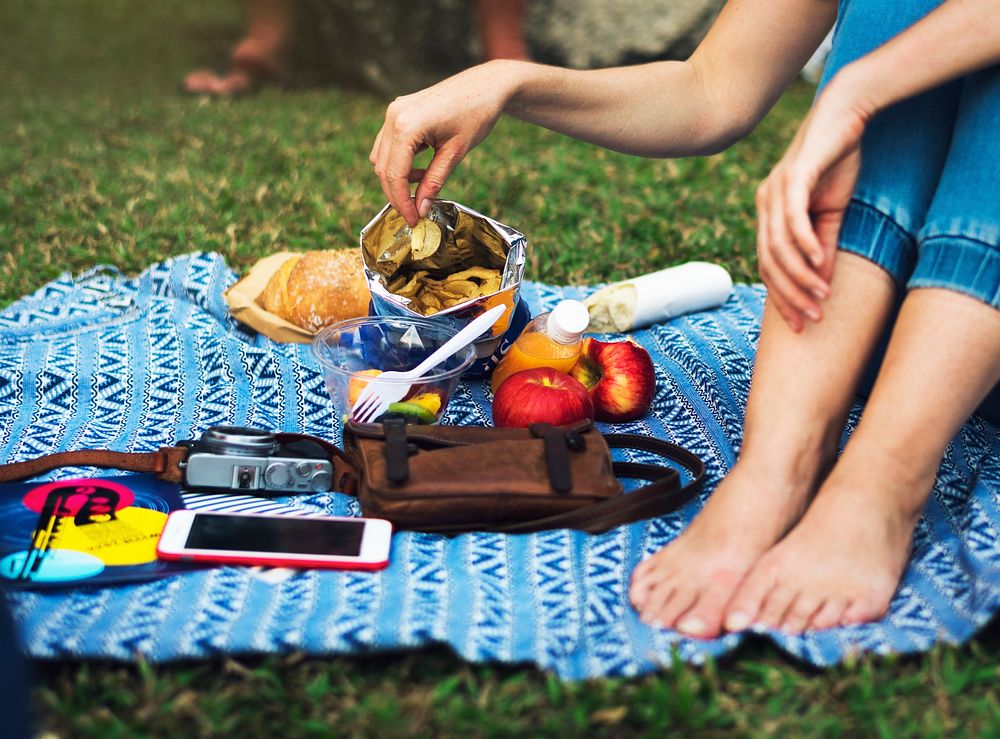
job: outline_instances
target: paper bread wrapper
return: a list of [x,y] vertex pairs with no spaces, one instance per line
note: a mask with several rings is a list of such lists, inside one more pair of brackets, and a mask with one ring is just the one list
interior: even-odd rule
[[733,284],[730,274],[720,265],[703,262],[691,262],[647,274],[602,288],[584,301],[591,316],[590,331],[608,333],[633,330],[685,314],[717,307],[725,302],[731,293]]
[[301,256],[301,252],[280,252],[259,260],[248,273],[226,291],[224,295],[232,316],[237,320],[276,341],[283,342],[310,343],[316,335],[264,309],[258,301],[273,274],[289,259],[295,256]]

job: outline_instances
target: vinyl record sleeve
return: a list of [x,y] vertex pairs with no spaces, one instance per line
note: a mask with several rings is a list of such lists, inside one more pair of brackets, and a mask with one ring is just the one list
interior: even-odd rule
[[148,580],[197,568],[192,565],[157,560],[155,547],[169,512],[185,508],[177,484],[165,482],[151,475],[137,474],[102,478],[88,478],[0,485],[0,587],[29,588],[33,589],[135,582]]

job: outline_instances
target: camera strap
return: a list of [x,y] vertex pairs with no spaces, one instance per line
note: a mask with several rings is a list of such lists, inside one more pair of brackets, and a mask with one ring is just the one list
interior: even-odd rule
[[[19,481],[55,470],[62,467],[93,467],[154,474],[163,480],[180,484],[184,482],[184,469],[189,449],[182,446],[162,447],[157,452],[119,452],[108,450],[81,450],[60,452],[41,456],[33,459],[0,465],[0,483]],[[354,468],[341,449],[330,443],[314,436],[296,433],[276,433],[276,439],[282,445],[304,440],[319,445],[327,455],[334,469],[333,479],[334,489],[353,494],[354,482]]]
[[183,463],[189,451],[183,447],[165,447],[156,452],[141,453],[119,452],[107,450],[80,450],[55,453],[24,461],[0,465],[0,482],[8,482],[21,480],[49,472],[62,467],[74,466],[79,467],[95,467],[156,474],[160,479],[180,483],[183,478]]

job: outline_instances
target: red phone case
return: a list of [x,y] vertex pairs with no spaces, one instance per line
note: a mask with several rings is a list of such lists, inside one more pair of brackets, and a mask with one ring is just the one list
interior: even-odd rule
[[[375,571],[386,568],[389,563],[388,557],[383,561],[373,562],[345,561],[319,561],[294,557],[271,556],[264,554],[240,554],[234,555],[221,553],[203,554],[195,554],[188,552],[165,551],[160,548],[162,539],[157,542],[156,553],[158,558],[169,561],[215,563],[222,564],[271,567],[285,567],[305,569],[325,569]],[[205,511],[204,513],[212,514],[215,512]]]
[[329,569],[374,571],[383,569],[388,566],[389,560],[374,563],[344,562],[321,562],[291,558],[261,556],[261,557],[237,555],[233,556],[223,555],[206,555],[170,552],[163,552],[157,546],[157,557],[168,561],[199,562],[227,564],[235,564],[252,566],[302,568],[307,569]]

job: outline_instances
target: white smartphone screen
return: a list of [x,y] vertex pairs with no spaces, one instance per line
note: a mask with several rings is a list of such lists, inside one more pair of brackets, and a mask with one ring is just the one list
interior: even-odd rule
[[365,521],[334,521],[310,518],[195,515],[184,548],[206,550],[251,551],[265,553],[288,553],[353,557],[360,556],[365,526]]

